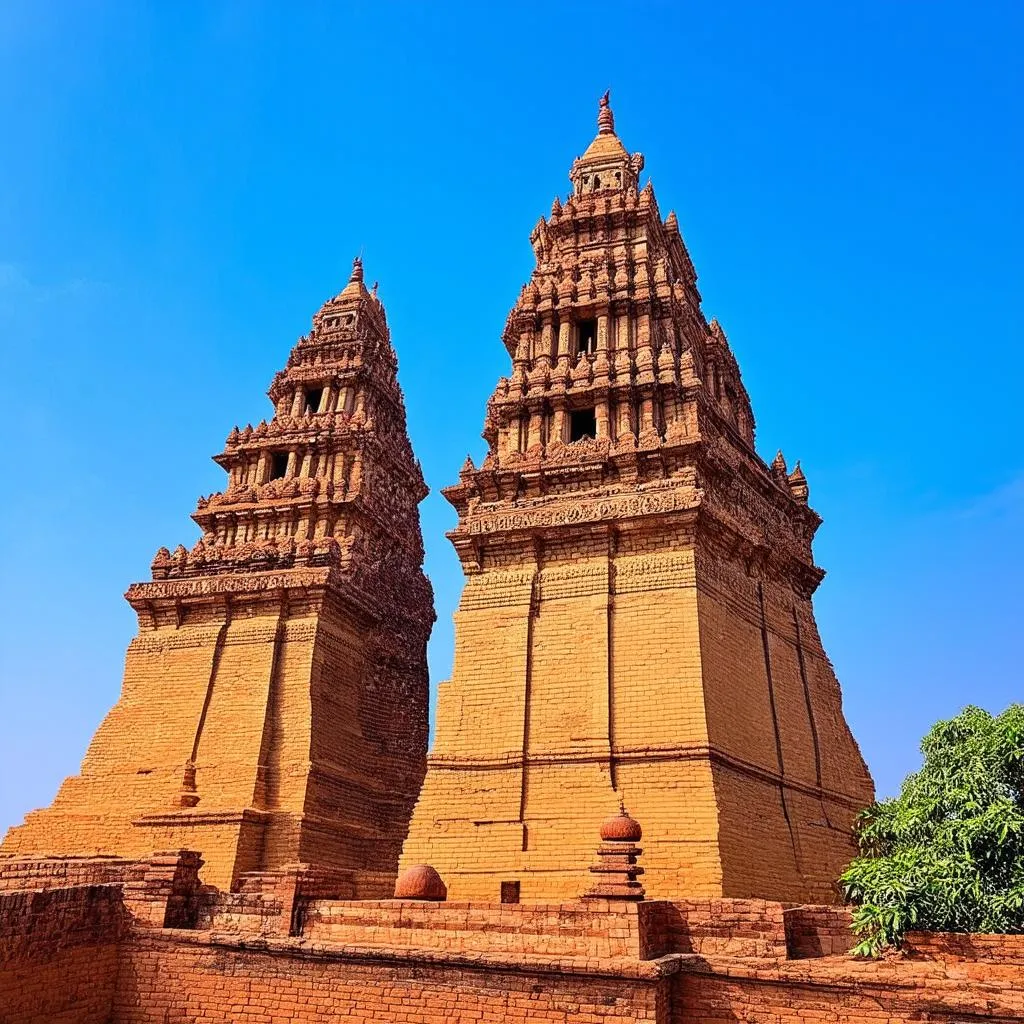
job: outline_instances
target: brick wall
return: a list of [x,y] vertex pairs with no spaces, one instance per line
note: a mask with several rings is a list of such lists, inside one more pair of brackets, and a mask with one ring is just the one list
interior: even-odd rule
[[1024,1019],[1024,975],[1019,964],[974,962],[953,964],[904,958],[878,962],[839,956],[797,961],[678,953],[647,962],[621,957],[537,955],[531,935],[524,936],[520,951],[476,952],[393,946],[357,946],[320,938],[223,938],[201,933],[165,931],[141,933],[124,951],[114,1006],[115,1024],[150,1024],[197,1020],[238,1024],[282,1024],[298,1019],[308,1024],[348,1019],[409,1024],[516,1020],[571,1022],[651,1021],[660,1024],[722,1024],[728,1020],[754,1024],[806,1024],[809,1019],[842,1024],[886,1024],[914,1020],[953,1024],[976,1020],[1003,1022]]
[[29,858],[13,856],[0,856],[0,892],[58,888],[72,886],[113,884],[123,882],[140,874],[144,867],[142,862],[115,857],[52,857]]
[[822,903],[836,898],[834,880],[853,854],[851,818],[874,797],[870,777],[842,715],[839,685],[820,643],[810,603],[782,580],[757,581],[700,537],[651,523],[641,532],[620,536],[612,557],[604,540],[582,529],[546,546],[541,560],[531,548],[507,552],[514,564],[497,561],[468,576],[457,616],[453,679],[439,687],[436,742],[403,855],[403,864],[430,863],[442,874],[452,899],[497,900],[501,880],[520,881],[523,901],[559,902],[584,892],[598,825],[621,797],[644,828],[644,886],[649,897],[722,896]]
[[850,828],[855,814],[873,800],[873,786],[861,753],[843,717],[840,686],[820,642],[811,605],[781,579],[752,577],[740,560],[724,558],[718,549],[699,546],[697,576],[701,655],[710,747],[714,752],[714,781],[721,828],[719,836],[723,873],[722,896],[756,896],[794,902],[824,902],[838,898],[833,881],[856,852]]
[[313,901],[305,911],[303,934],[306,939],[358,946],[482,953],[521,953],[559,957],[640,958],[642,927],[637,904],[598,902],[560,904],[428,903],[392,900],[376,902]]
[[744,1024],[806,1024],[810,1021],[827,1021],[833,1024],[892,1024],[925,1020],[934,1024],[965,1024],[976,1021],[1004,1024],[1024,1019],[1024,973],[1017,967],[978,963],[952,970],[940,963],[900,959],[881,961],[839,957],[785,962],[769,965],[712,958],[703,965],[703,972],[680,972],[674,979],[671,1024],[721,1024],[743,1020]]
[[[769,901],[717,899],[632,903],[496,904],[321,899],[340,879],[299,865],[245,879],[244,891],[226,894],[198,886],[199,855],[180,851],[150,856],[141,877],[120,883],[0,893],[0,1024],[162,1024],[202,1020],[208,1024],[317,1024],[347,1019],[402,1024],[511,1021],[685,1024],[802,1024],[819,1019],[838,1024],[888,1024],[916,1019],[941,1024],[1024,1019],[1024,936],[910,934],[904,953],[878,962],[829,952],[830,945],[849,945],[849,914],[843,907],[784,906]],[[199,928],[180,928],[197,900]]]
[[228,890],[244,875],[304,859],[355,872],[358,891],[377,898],[392,892],[401,843],[425,767],[426,678],[422,679],[422,697],[403,696],[414,710],[422,704],[423,735],[395,739],[394,690],[408,680],[389,676],[380,636],[333,598],[295,597],[285,614],[277,596],[237,598],[231,614],[185,605],[184,617],[141,626],[127,653],[122,696],[97,730],[78,774],[65,780],[51,807],[33,811],[3,839],[2,851],[26,857],[52,852],[75,855],[110,854],[139,859],[155,849],[188,848],[203,851],[204,882]]
[[531,1022],[654,1022],[667,1020],[668,984],[655,972],[633,977],[602,976],[598,971],[553,960],[544,967],[527,957],[505,957],[500,964],[450,956],[391,958],[383,948],[375,957],[359,958],[315,947],[302,951],[293,940],[269,941],[263,950],[213,943],[184,934],[141,938],[125,951],[114,1006],[116,1024],[154,1024],[202,1019],[207,1024],[332,1024],[340,1020],[442,1024],[516,1021]]
[[667,953],[693,953],[703,955],[724,955],[740,957],[785,958],[787,950],[782,904],[760,900],[711,899],[651,902],[642,905],[642,922],[647,947],[651,956]]
[[1024,935],[941,933],[909,932],[906,937],[904,945],[907,953],[929,959],[975,961],[1024,965]]
[[614,812],[621,794],[644,829],[644,884],[650,896],[721,892],[717,817],[712,774],[706,760],[707,732],[700,688],[700,659],[692,553],[676,535],[659,537],[657,546],[635,538],[612,560],[605,542],[583,532],[547,549],[541,565],[524,549],[523,564],[493,566],[468,578],[457,616],[453,679],[439,688],[436,739],[427,776],[403,853],[403,864],[429,862],[439,870],[453,899],[496,900],[503,880],[520,881],[523,900],[550,903],[576,898],[591,885],[587,867],[593,860],[600,822]]
[[851,930],[851,911],[844,907],[804,905],[788,908],[784,911],[786,943],[789,957],[795,959],[839,955],[849,952],[858,940]]
[[123,910],[118,886],[93,885],[47,890],[0,893],[0,1021],[7,1024],[107,1024],[110,1018],[118,968],[118,945],[123,929]]

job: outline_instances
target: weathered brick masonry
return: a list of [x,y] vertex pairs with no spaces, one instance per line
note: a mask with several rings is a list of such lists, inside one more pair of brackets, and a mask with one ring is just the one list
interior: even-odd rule
[[849,824],[874,795],[867,769],[843,717],[839,687],[818,635],[810,599],[823,574],[812,562],[811,540],[821,520],[807,505],[808,485],[799,467],[789,473],[780,455],[769,468],[754,452],[754,416],[725,332],[703,316],[695,272],[673,213],[662,219],[650,183],[640,188],[643,156],[626,152],[604,100],[596,139],[571,168],[572,191],[530,234],[537,265],[508,319],[503,338],[513,365],[488,402],[484,431],[489,451],[479,470],[469,460],[446,495],[460,514],[452,538],[468,576],[456,620],[454,677],[440,686],[435,744],[403,857],[437,867],[453,898],[497,899],[502,881],[519,881],[522,899],[571,899],[586,889],[593,828],[623,796],[645,829],[645,887],[653,897],[705,894],[829,902],[834,879],[853,853]]
[[120,944],[124,925],[124,910],[119,889],[110,885],[87,885],[45,890],[0,892],[0,1024],[106,1024],[110,1021],[119,965]]
[[322,307],[268,391],[276,409],[272,420],[232,431],[218,462],[229,474],[226,491],[201,499],[193,517],[204,533],[191,551],[160,549],[152,566],[153,582],[132,585],[126,596],[139,616],[139,632],[128,649],[122,694],[93,739],[78,775],[66,780],[50,809],[33,812],[3,840],[3,853],[145,856],[154,849],[188,846],[203,851],[206,881],[228,889],[242,874],[300,861],[349,871],[349,885],[336,895],[390,895],[400,850],[425,769],[427,714],[426,643],[433,617],[430,587],[421,570],[423,549],[416,505],[427,493],[406,434],[404,407],[383,306],[365,286],[359,260],[345,289]]
[[[1018,936],[912,936],[906,955],[884,963],[808,953],[807,939],[818,928],[838,938],[839,917],[826,907],[786,907],[770,901],[732,899],[515,905],[305,899],[300,914],[281,904],[282,887],[265,875],[263,891],[248,895],[246,911],[217,892],[197,887],[193,872],[171,870],[176,858],[160,854],[139,866],[149,884],[113,884],[0,894],[0,1023],[161,1024],[203,1021],[219,1024],[317,1024],[342,1020],[434,1024],[477,1021],[605,1022],[799,1024],[818,1019],[839,1024],[1024,1020],[1024,953]],[[200,900],[199,929],[160,926],[174,906],[191,896]],[[786,936],[803,935],[800,951]],[[186,856],[177,867],[195,866]]]

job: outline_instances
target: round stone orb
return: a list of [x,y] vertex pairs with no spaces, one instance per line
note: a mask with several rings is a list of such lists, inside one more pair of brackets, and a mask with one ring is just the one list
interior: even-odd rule
[[400,874],[395,885],[394,898],[434,901],[445,901],[447,896],[447,888],[436,870],[431,865],[411,865]]
[[629,816],[623,808],[618,814],[605,820],[600,827],[600,837],[603,841],[618,842],[638,842],[642,836],[642,829],[640,824]]

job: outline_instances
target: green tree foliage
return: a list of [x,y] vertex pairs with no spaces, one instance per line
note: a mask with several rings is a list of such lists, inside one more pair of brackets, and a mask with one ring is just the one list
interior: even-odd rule
[[853,925],[861,940],[854,952],[876,956],[885,946],[898,946],[907,930],[1013,933],[1024,932],[1024,704],[1013,704],[997,717],[970,705],[954,718],[937,723],[922,741],[923,768],[906,779],[899,796],[876,804],[862,812],[855,825],[861,853],[839,879],[848,902],[854,904]]

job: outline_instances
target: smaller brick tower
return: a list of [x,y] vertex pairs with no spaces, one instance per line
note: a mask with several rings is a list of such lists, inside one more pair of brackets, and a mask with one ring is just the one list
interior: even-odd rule
[[34,812],[9,832],[0,850],[17,853],[146,855],[155,850],[186,847],[203,852],[205,881],[227,888],[245,871],[268,870],[299,861],[351,873],[351,895],[391,895],[400,850],[425,769],[427,726],[426,644],[434,617],[430,586],[422,571],[423,549],[417,507],[427,491],[407,437],[404,406],[383,305],[365,286],[358,258],[347,287],[321,308],[268,391],[276,409],[272,420],[232,431],[217,461],[229,474],[226,491],[200,500],[193,517],[204,533],[191,551],[160,549],[152,565],[152,582],[133,584],[126,596],[139,617],[139,633],[128,649],[122,693],[91,742],[79,775],[65,780],[51,808]]

